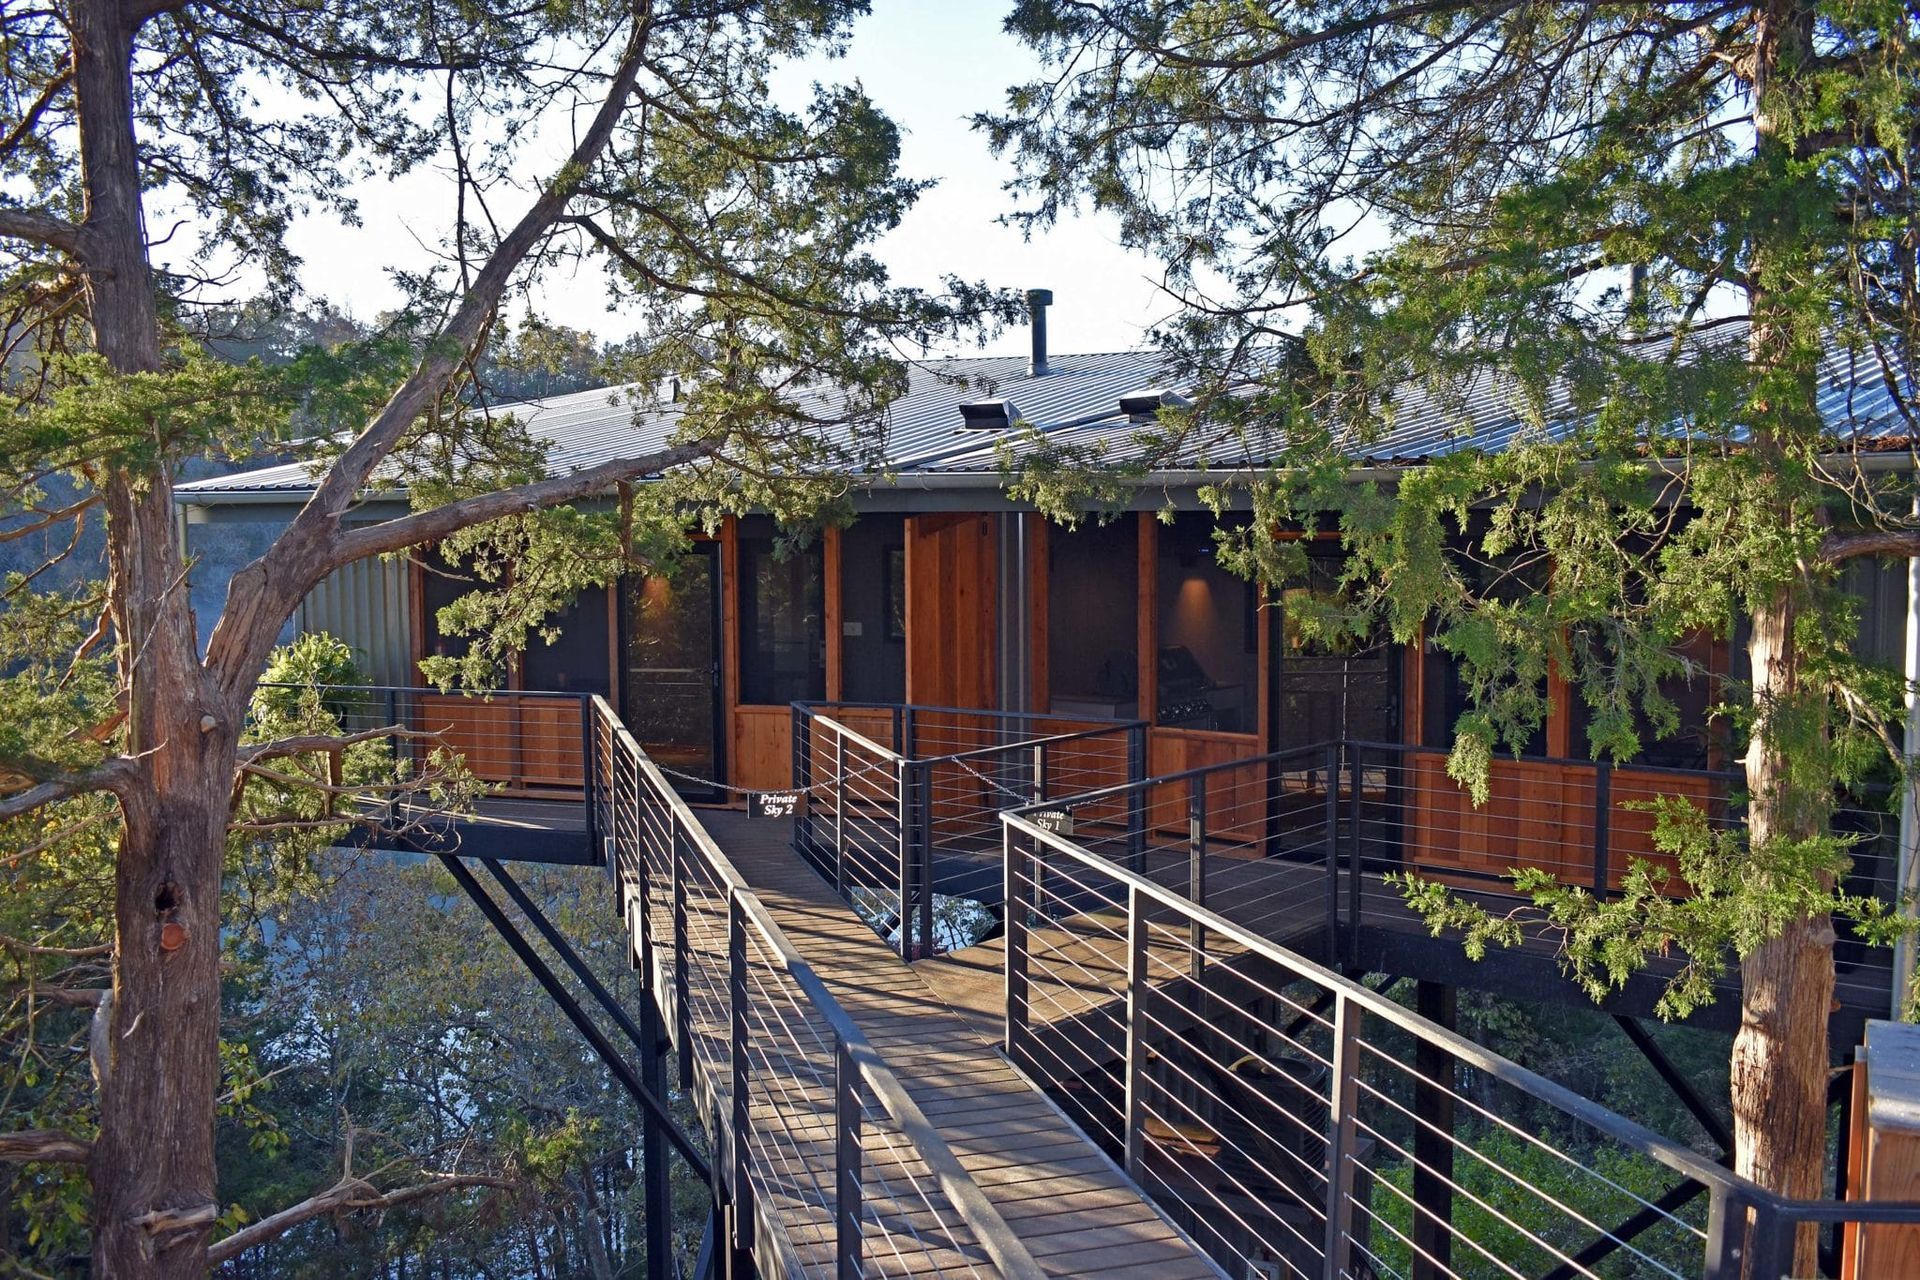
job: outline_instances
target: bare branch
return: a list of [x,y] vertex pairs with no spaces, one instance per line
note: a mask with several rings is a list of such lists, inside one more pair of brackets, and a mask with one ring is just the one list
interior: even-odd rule
[[315,752],[336,752],[350,746],[370,741],[390,739],[413,740],[439,740],[443,735],[430,731],[413,730],[399,724],[385,726],[341,735],[312,734],[291,736],[270,742],[241,748],[237,757],[237,764],[243,768],[270,759]]
[[1909,558],[1920,556],[1920,529],[1884,529],[1829,534],[1822,542],[1822,554],[1833,563],[1868,556],[1891,558]]
[[359,1177],[347,1176],[323,1192],[241,1228],[208,1248],[208,1265],[217,1266],[304,1223],[320,1217],[359,1210],[386,1210],[427,1198],[473,1188],[515,1189],[519,1184],[512,1179],[494,1175],[473,1174],[469,1175],[435,1174],[423,1183],[383,1193]]
[[47,780],[0,801],[0,820],[10,819],[57,801],[92,792],[103,791],[124,794],[133,779],[133,761],[124,757],[118,757],[90,770]]
[[0,1161],[16,1163],[45,1163],[84,1164],[90,1156],[91,1144],[62,1131],[52,1130],[23,1130],[0,1134]]
[[74,957],[79,958],[108,954],[112,948],[110,942],[80,947],[64,947],[43,945],[0,933],[0,948],[24,955]]

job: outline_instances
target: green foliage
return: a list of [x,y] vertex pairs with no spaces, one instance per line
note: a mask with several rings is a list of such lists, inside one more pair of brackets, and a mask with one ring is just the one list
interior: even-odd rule
[[[1504,1128],[1477,1122],[1464,1125],[1455,1162],[1453,1274],[1474,1278],[1546,1273],[1594,1240],[1594,1225],[1624,1221],[1667,1191],[1678,1177],[1654,1162],[1607,1145],[1579,1155],[1591,1172],[1573,1166],[1563,1155]],[[1370,1182],[1374,1228],[1368,1252],[1380,1262],[1381,1275],[1407,1275],[1412,1271],[1413,1162],[1388,1158]],[[1680,1226],[1664,1225],[1649,1231],[1599,1266],[1593,1274],[1619,1280],[1693,1273],[1700,1264],[1698,1237]],[[1703,1231],[1706,1211],[1698,1202],[1681,1219]]]
[[[1836,589],[1836,538],[1856,530],[1914,534],[1910,473],[1858,462],[1873,430],[1912,423],[1911,353],[1920,334],[1920,277],[1913,269],[1912,123],[1920,109],[1911,13],[1886,4],[1696,7],[1336,3],[1265,7],[1231,0],[1022,0],[1006,25],[1040,54],[1047,70],[978,124],[1016,159],[1031,221],[1086,203],[1117,215],[1126,241],[1156,254],[1191,305],[1162,335],[1198,385],[1193,412],[1167,417],[1134,450],[1143,472],[1254,442],[1273,467],[1221,472],[1212,489],[1244,496],[1254,519],[1219,539],[1222,562],[1280,588],[1302,579],[1297,533],[1337,529],[1346,554],[1338,601],[1302,624],[1334,635],[1378,629],[1451,656],[1467,689],[1448,772],[1483,803],[1497,756],[1522,751],[1551,714],[1550,673],[1583,704],[1590,755],[1625,763],[1678,727],[1674,682],[1707,678],[1688,646],[1703,638],[1737,642],[1744,618],[1787,618],[1788,644],[1754,689],[1725,678],[1717,729],[1732,754],[1755,742],[1749,803],[1763,836],[1748,846],[1662,815],[1689,894],[1670,897],[1656,869],[1636,866],[1627,894],[1602,902],[1526,867],[1513,869],[1526,906],[1511,918],[1473,909],[1440,887],[1407,882],[1410,899],[1436,928],[1463,928],[1474,952],[1541,928],[1563,939],[1570,971],[1597,994],[1670,950],[1689,957],[1665,1010],[1697,1007],[1715,974],[1796,919],[1834,912],[1883,941],[1891,908],[1837,889],[1846,847],[1823,832],[1839,788],[1905,770],[1888,727],[1902,711],[1902,679],[1853,655],[1854,611]],[[1022,493],[1064,520],[1105,496],[1084,474],[1098,459],[1044,446]],[[1847,421],[1853,386],[1882,380],[1888,404],[1879,423]],[[1358,480],[1357,461],[1421,463]]]
[[1703,809],[1688,801],[1668,796],[1638,807],[1654,811],[1654,849],[1672,859],[1672,865],[1633,858],[1619,891],[1601,899],[1586,886],[1565,884],[1538,867],[1511,868],[1514,888],[1534,909],[1499,912],[1442,884],[1409,873],[1391,876],[1436,936],[1451,929],[1460,933],[1469,956],[1481,960],[1491,946],[1516,947],[1535,935],[1556,939],[1566,972],[1597,1001],[1619,989],[1653,957],[1676,957],[1680,963],[1655,1006],[1662,1017],[1683,1019],[1713,998],[1733,959],[1744,959],[1796,919],[1833,916],[1850,923],[1860,938],[1884,946],[1912,927],[1881,900],[1846,890],[1849,839],[1828,834],[1806,839],[1751,840],[1745,830],[1715,827]]

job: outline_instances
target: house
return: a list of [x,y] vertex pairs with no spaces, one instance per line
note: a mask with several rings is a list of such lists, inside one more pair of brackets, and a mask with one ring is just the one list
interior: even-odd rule
[[[1494,896],[1509,866],[1542,864],[1609,893],[1630,858],[1654,856],[1639,799],[1680,793],[1737,822],[1735,787],[1704,724],[1711,684],[1674,689],[1688,728],[1619,767],[1588,760],[1578,706],[1564,695],[1526,757],[1495,762],[1490,803],[1476,809],[1443,770],[1463,692],[1447,655],[1417,644],[1320,651],[1288,626],[1288,608],[1213,563],[1214,517],[1198,494],[1226,465],[1262,463],[1257,440],[1198,438],[1178,468],[1148,476],[1119,517],[1063,529],[1008,499],[1000,464],[1038,432],[1125,455],[1137,425],[1179,390],[1154,353],[1050,354],[1037,341],[1033,357],[932,361],[889,411],[888,478],[855,493],[856,521],[782,557],[765,517],[729,521],[672,581],[638,577],[576,602],[555,641],[519,655],[503,693],[487,701],[411,691],[419,659],[454,647],[434,613],[464,588],[426,557],[349,565],[312,593],[295,624],[346,638],[401,711],[441,732],[500,791],[530,802],[585,794],[586,844],[603,846],[649,990],[635,1047],[674,1044],[684,1093],[699,1100],[736,1247],[763,1249],[765,1272],[824,1271],[833,1261],[781,1255],[835,1238],[844,1275],[849,1248],[992,1255],[982,1274],[1037,1274],[1051,1219],[1083,1274],[1348,1274],[1357,1258],[1381,1273],[1450,1274],[1449,1251],[1493,1257],[1453,1200],[1487,1169],[1531,1195],[1518,1273],[1581,1274],[1622,1248],[1675,1275],[1739,1246],[1706,1228],[1753,1191],[1719,1168],[1450,1035],[1451,986],[1584,1001],[1539,947],[1468,966],[1455,940],[1429,938],[1383,888],[1382,871],[1407,867]],[[185,534],[202,565],[251,555],[307,495],[310,476],[288,465],[182,485]],[[672,429],[672,404],[641,410],[596,390],[523,407],[558,471],[647,450]],[[1412,403],[1355,464],[1386,477],[1466,441],[1497,448],[1522,428],[1495,387],[1450,404]],[[1902,567],[1863,563],[1846,580],[1863,602],[1861,650],[1897,665],[1920,639]],[[1486,1098],[1453,1086],[1463,1068],[1557,1140],[1529,1139],[1572,1172],[1547,1197],[1479,1121]],[[1839,429],[1873,443],[1904,431],[1875,378],[1836,354],[1826,403]],[[1886,956],[1843,944],[1833,1042],[1846,1047],[1893,996]],[[1861,885],[1889,894],[1902,858],[1891,818],[1869,806],[1847,810]],[[720,805],[798,784],[811,798],[788,840]],[[942,942],[931,920],[941,899],[970,898],[998,911],[997,937]],[[888,1160],[908,1148],[943,1170],[862,1228],[862,1195],[899,1195]],[[918,1198],[961,1225],[952,1237],[905,1241],[888,1223],[918,1219]],[[1416,979],[1421,1018],[1354,980],[1372,972]],[[1607,1154],[1651,1169],[1658,1196],[1620,1198]],[[1657,972],[1609,1004],[1626,1026],[1651,1008]],[[1317,540],[1307,590],[1336,574],[1338,542]],[[1701,645],[1708,674],[1738,673],[1739,649]],[[836,892],[894,942],[894,955],[850,913],[819,909]],[[663,1097],[664,1066],[651,1051],[634,1088]],[[884,1055],[859,1042],[859,1014],[886,1028]],[[391,493],[365,504],[367,520],[401,509]],[[508,815],[523,850],[539,823]],[[663,1107],[646,1145],[665,1151]],[[667,1199],[663,1162],[647,1193]],[[1674,1083],[1651,1040],[1635,1040]],[[863,1188],[858,1160],[881,1165]]]
[[[1684,728],[1616,769],[1591,762],[1580,699],[1553,689],[1553,712],[1522,760],[1495,761],[1490,803],[1477,808],[1445,774],[1445,756],[1466,696],[1453,659],[1433,646],[1385,644],[1319,652],[1288,625],[1288,606],[1214,563],[1215,517],[1199,496],[1225,469],[1264,463],[1258,437],[1223,431],[1189,440],[1179,466],[1140,481],[1130,510],[1068,529],[1023,508],[1005,493],[1003,459],[1032,447],[1032,431],[1127,458],[1142,425],[1179,392],[1165,359],[1152,351],[1054,355],[1037,325],[1032,356],[947,359],[920,364],[886,416],[887,477],[855,492],[856,521],[782,555],[769,517],[730,518],[673,580],[633,576],[575,602],[552,643],[538,641],[511,665],[505,695],[480,706],[464,698],[409,694],[408,706],[449,735],[479,774],[509,793],[533,798],[578,794],[583,766],[579,713],[540,695],[604,696],[688,800],[715,804],[797,785],[794,703],[868,704],[1028,713],[1062,724],[1143,720],[1141,772],[1156,777],[1207,768],[1215,843],[1228,811],[1274,783],[1234,764],[1338,741],[1369,744],[1371,778],[1394,780],[1390,860],[1491,890],[1516,866],[1537,865],[1617,889],[1631,859],[1652,857],[1651,818],[1632,801],[1670,793],[1706,801],[1731,791],[1727,756],[1706,729],[1714,676],[1740,672],[1740,647],[1702,643],[1695,658],[1710,678],[1673,684]],[[459,648],[436,624],[437,611],[471,587],[432,555],[358,563],[333,574],[299,609],[295,628],[327,631],[351,643],[382,686],[419,686],[418,661]],[[189,482],[178,490],[190,549],[206,563],[252,555],[308,494],[313,479],[300,463]],[[513,407],[561,472],[647,451],[674,430],[677,406],[598,389]],[[1384,478],[1466,443],[1497,449],[1524,429],[1500,388],[1478,384],[1454,401],[1411,400],[1354,464]],[[1917,641],[1903,567],[1867,560],[1848,568],[1847,586],[1863,600],[1861,652],[1896,666]],[[1838,431],[1870,446],[1905,435],[1875,364],[1835,353],[1822,400]],[[1860,886],[1890,898],[1899,859],[1891,825],[1864,807],[1851,818],[1870,839],[1855,852]],[[1191,816],[1162,789],[1145,815],[1151,830],[1184,829]],[[1338,539],[1319,538],[1304,593],[1338,575]],[[402,510],[405,493],[383,492],[362,508],[369,521]],[[1301,781],[1269,806],[1300,808],[1321,790]],[[1114,767],[1082,770],[1081,789],[1126,780]],[[949,725],[947,750],[987,745]],[[1861,1000],[1879,1002],[1886,975],[1877,967]],[[875,712],[847,711],[847,724],[872,727]],[[1432,962],[1458,956],[1447,942]]]

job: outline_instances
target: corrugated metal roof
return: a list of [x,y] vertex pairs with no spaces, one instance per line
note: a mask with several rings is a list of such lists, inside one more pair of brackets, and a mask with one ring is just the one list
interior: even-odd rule
[[[1402,388],[1379,431],[1350,442],[1348,453],[1355,465],[1410,466],[1465,448],[1497,452],[1524,438],[1564,438],[1580,428],[1581,420],[1564,388],[1550,396],[1543,410],[1523,410],[1522,390],[1513,380],[1484,371],[1460,386],[1442,391],[1412,383]],[[1837,451],[1905,446],[1914,434],[1888,384],[1881,364],[1874,355],[1836,349],[1826,356],[1819,375],[1818,404]],[[1155,466],[1171,470],[1219,470],[1267,465],[1282,453],[1285,441],[1277,430],[1216,425],[1199,427],[1171,456],[1154,456]],[[1046,444],[1090,447],[1116,465],[1166,453],[1166,441],[1115,412],[1099,419],[1048,432]],[[981,473],[999,470],[1003,451],[984,440],[979,448],[943,459],[939,471]],[[1726,325],[1715,331],[1715,340],[1745,345],[1744,326]],[[1015,460],[1040,446],[1029,434],[1007,442]],[[1670,340],[1663,338],[1648,343],[1663,355]],[[1674,433],[1684,431],[1685,421],[1676,414]]]
[[[1139,460],[1151,445],[1150,434],[1118,410],[1121,396],[1164,384],[1169,364],[1159,351],[1054,355],[1046,376],[1030,377],[1024,357],[965,358],[918,362],[910,367],[908,390],[888,407],[884,425],[884,452],[890,468],[936,486],[942,474],[978,474],[999,469],[1003,445],[1016,458],[1034,450],[1034,428],[1052,441],[1092,447],[1114,462]],[[1548,403],[1544,415],[1522,412],[1517,386],[1493,373],[1482,373],[1462,387],[1440,392],[1410,384],[1392,407],[1391,420],[1351,449],[1356,464],[1409,465],[1467,447],[1498,449],[1539,428],[1535,420],[1543,415],[1551,435],[1572,431],[1570,402],[1563,394]],[[624,387],[575,393],[493,410],[519,415],[533,434],[550,442],[549,467],[558,474],[653,451],[670,439],[682,411]],[[1820,407],[1841,445],[1883,446],[1907,440],[1910,432],[1876,359],[1835,350],[1822,370]],[[1165,468],[1223,470],[1266,464],[1284,447],[1277,432],[1213,426],[1195,432]],[[182,501],[218,503],[223,495],[301,493],[313,487],[310,467],[296,462],[180,485]],[[1012,400],[1023,423],[1014,430],[986,431],[962,426],[959,404],[987,397]],[[804,395],[799,408],[824,420],[844,411],[831,392]],[[1742,341],[1742,335],[1730,325],[1716,332],[1716,340]]]
[[[1047,375],[1031,377],[1025,357],[981,357],[917,362],[909,367],[909,389],[889,406],[884,421],[884,448],[890,466],[902,470],[934,470],[945,457],[976,450],[983,442],[1005,435],[964,428],[958,406],[965,401],[997,397],[1012,400],[1024,421],[1051,430],[1117,412],[1120,396],[1153,386],[1167,366],[1165,357],[1155,351],[1053,355]],[[582,392],[495,408],[492,413],[517,415],[532,434],[550,442],[549,468],[560,474],[656,450],[669,438],[682,412],[674,404],[662,405],[626,387]],[[296,492],[312,488],[311,470],[304,464],[288,464],[202,480],[179,486],[183,500],[217,500],[218,494]],[[845,405],[832,392],[816,391],[799,397],[800,410],[822,419],[841,415]]]

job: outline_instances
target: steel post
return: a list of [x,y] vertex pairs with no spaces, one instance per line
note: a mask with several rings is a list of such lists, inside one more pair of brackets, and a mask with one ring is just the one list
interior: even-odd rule
[[[1188,882],[1188,897],[1197,906],[1205,909],[1207,889],[1207,817],[1208,813],[1206,776],[1192,778],[1189,783]],[[1206,943],[1204,927],[1196,915],[1189,923],[1189,938],[1191,975],[1196,982],[1203,982]]]
[[835,1211],[836,1269],[838,1280],[853,1280],[862,1274],[862,1186],[861,1115],[858,1068],[848,1044],[836,1036],[835,1073],[836,1119],[835,1168]]
[[[1412,1191],[1415,1211],[1411,1268],[1412,1280],[1437,1280],[1452,1276],[1455,1126],[1454,1059],[1444,1046],[1424,1036],[1415,1042],[1415,1069]],[[1451,1031],[1456,1024],[1457,989],[1447,984],[1420,980],[1416,981],[1416,1012]]]
[[728,893],[728,952],[730,1035],[731,1168],[736,1215],[734,1225],[734,1249],[744,1253],[753,1248],[753,1196],[751,1184],[750,1128],[751,1114],[749,1088],[747,943],[745,914],[736,894]]
[[848,891],[845,866],[846,849],[845,826],[846,773],[845,764],[845,735],[835,732],[834,737],[833,776],[834,814],[834,878],[837,891],[844,899]]
[[1333,1278],[1351,1275],[1353,1236],[1359,1070],[1359,1028],[1362,1012],[1344,992],[1336,994],[1333,1025],[1333,1053],[1329,1092],[1329,1120],[1326,1174],[1327,1178],[1326,1229],[1323,1253],[1325,1275]]
[[1010,826],[1003,823],[1003,889],[1006,1017],[1005,1046],[1009,1058],[1016,1063],[1021,1062],[1019,1039],[1027,1027],[1029,997],[1027,955],[1028,941],[1028,915],[1023,867],[1024,843]]
[[1338,782],[1339,758],[1337,745],[1330,744],[1326,747],[1324,761],[1323,842],[1327,881],[1326,964],[1338,964],[1340,927],[1340,869],[1338,857]]
[[1127,781],[1129,785],[1126,798],[1127,848],[1130,868],[1136,872],[1144,872],[1147,794],[1143,784],[1147,771],[1147,729],[1143,723],[1129,727],[1127,737]]
[[1137,1182],[1142,1180],[1145,1137],[1145,1067],[1148,1047],[1143,1027],[1146,1003],[1150,996],[1147,968],[1149,939],[1145,913],[1137,885],[1129,885],[1126,912],[1126,1007],[1123,1092],[1124,1106],[1121,1122],[1125,1172]]

